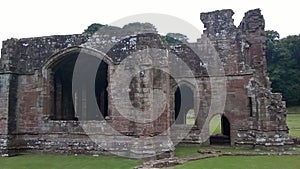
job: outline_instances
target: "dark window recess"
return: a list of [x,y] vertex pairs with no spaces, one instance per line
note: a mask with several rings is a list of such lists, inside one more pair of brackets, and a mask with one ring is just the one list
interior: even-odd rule
[[249,113],[250,117],[253,117],[253,112],[252,105],[253,107],[252,99],[250,96],[248,99],[248,106],[250,114]]
[[[107,82],[108,65],[96,57],[88,55],[80,56],[82,57],[79,62],[76,62],[78,56],[78,52],[77,54],[70,54],[66,56],[58,63],[52,68],[53,76],[53,99],[53,114],[51,119],[56,120],[103,120],[108,114],[108,95],[107,91],[108,81]],[[77,80],[78,85],[72,92],[72,80]],[[74,70],[75,62],[80,68],[80,70]]]
[[73,102],[72,97],[72,83],[73,71],[77,56],[75,55],[70,55],[72,56],[65,57],[57,64],[54,66],[52,70],[53,74],[54,95],[53,114],[52,119],[55,120],[76,120],[75,115],[75,111]]
[[193,90],[186,85],[179,85],[181,86],[177,87],[175,94],[175,123],[178,124],[186,124],[186,116],[188,112],[190,109],[194,109],[194,95]]

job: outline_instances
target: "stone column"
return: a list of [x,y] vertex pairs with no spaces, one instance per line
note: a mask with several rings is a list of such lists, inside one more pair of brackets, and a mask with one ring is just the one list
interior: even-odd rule
[[9,145],[10,141],[9,134],[10,133],[15,130],[16,126],[15,109],[16,100],[15,96],[16,92],[16,88],[12,88],[14,87],[14,82],[16,82],[17,78],[16,76],[9,73],[2,73],[4,74],[0,74],[0,155],[3,156],[8,156],[9,154]]

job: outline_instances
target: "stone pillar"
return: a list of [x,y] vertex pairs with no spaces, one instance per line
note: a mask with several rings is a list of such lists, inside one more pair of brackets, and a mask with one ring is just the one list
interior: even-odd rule
[[260,9],[255,9],[249,11],[245,13],[245,15],[238,28],[239,32],[239,37],[241,40],[241,51],[245,58],[245,64],[249,65],[252,69],[255,69],[255,72],[254,77],[267,87],[269,83],[267,78],[267,66],[265,52],[265,40],[266,42],[264,26],[265,28],[265,21],[263,16],[261,13]]
[[0,155],[3,156],[8,156],[9,154],[9,130],[12,129],[13,126],[9,126],[10,121],[14,119],[11,119],[10,117],[10,113],[9,113],[12,108],[12,104],[11,106],[10,103],[12,100],[11,95],[12,97],[12,93],[10,93],[10,83],[13,77],[11,74],[0,74]]

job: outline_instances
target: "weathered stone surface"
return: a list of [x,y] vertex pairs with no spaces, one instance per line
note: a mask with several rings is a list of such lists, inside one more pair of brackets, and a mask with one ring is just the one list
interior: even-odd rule
[[[288,134],[288,128],[286,124],[286,108],[280,94],[272,93],[266,71],[264,19],[258,8],[247,12],[238,28],[233,23],[233,10],[223,10],[200,14],[200,18],[206,29],[203,36],[197,42],[177,45],[169,45],[162,41],[161,37],[154,32],[114,29],[106,28],[90,37],[86,35],[77,35],[55,36],[19,39],[10,39],[3,42],[2,55],[0,66],[0,154],[5,155],[10,153],[25,152],[70,153],[103,154],[114,153],[135,158],[147,158],[152,155],[156,158],[171,157],[174,150],[174,144],[180,143],[189,144],[209,144],[209,122],[212,117],[209,113],[211,109],[216,110],[210,105],[225,103],[223,110],[215,113],[223,115],[229,122],[228,126],[231,145],[285,148],[294,143]],[[87,113],[95,111],[90,109],[88,95],[96,95],[86,91],[91,87],[83,83],[73,94],[65,91],[72,91],[72,72],[79,53],[85,58],[94,57],[101,58],[107,66],[107,76],[106,81],[100,81],[98,85],[107,84],[100,89],[96,101],[102,112],[102,118]],[[184,84],[193,91],[193,108],[196,116],[195,125],[176,124],[176,94],[177,88]],[[88,82],[92,75],[91,68],[94,64],[83,61],[84,65],[78,73],[84,77],[81,82]],[[226,92],[224,97],[213,87],[225,85]],[[130,82],[128,86],[118,89],[119,85],[126,84],[129,77]],[[224,80],[219,78],[223,73],[217,70],[223,67]],[[211,57],[216,55],[220,58],[220,63]],[[129,93],[129,99],[124,99],[123,93]],[[160,104],[165,105],[159,114]],[[124,71],[118,72],[119,67],[124,67]],[[150,113],[135,113],[137,110]],[[152,101],[156,101],[155,106],[151,107]],[[155,91],[159,95],[154,95],[151,91]],[[131,76],[127,76],[126,71],[130,72]],[[56,115],[63,112],[67,115]],[[212,104],[212,99],[218,102]],[[98,119],[91,120],[93,116]]]

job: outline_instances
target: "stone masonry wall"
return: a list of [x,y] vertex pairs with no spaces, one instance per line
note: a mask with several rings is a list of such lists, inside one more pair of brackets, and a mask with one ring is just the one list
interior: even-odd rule
[[[206,29],[203,36],[195,43],[176,45],[167,45],[156,32],[114,29],[108,27],[91,36],[85,35],[77,35],[55,36],[19,39],[10,39],[3,42],[2,55],[0,66],[0,154],[4,155],[28,151],[30,152],[106,154],[110,151],[121,155],[133,157],[143,157],[163,153],[161,157],[171,156],[174,149],[174,144],[178,142],[202,144],[209,144],[209,121],[211,117],[209,113],[212,98],[219,102],[224,101],[224,110],[212,113],[225,115],[230,123],[230,135],[231,145],[252,146],[279,146],[284,147],[292,144],[286,123],[286,108],[280,94],[271,92],[270,83],[267,77],[265,51],[264,19],[258,8],[247,12],[238,28],[233,23],[233,10],[223,10],[200,14],[200,18]],[[108,116],[102,121],[52,120],[51,116],[53,112],[53,66],[60,62],[66,57],[80,52],[102,58],[108,64]],[[194,108],[197,115],[195,124],[191,126],[183,125],[176,125],[168,130],[175,120],[175,102],[174,94],[178,84],[186,84],[194,90]],[[213,77],[215,86],[221,86],[225,84],[225,100],[221,97],[220,93],[213,92],[211,81]],[[128,86],[117,90],[118,85],[125,83],[128,71],[133,76],[127,77],[133,79],[131,83],[132,87]],[[210,73],[209,69],[215,70],[224,67],[224,82],[218,78],[219,74]],[[214,66],[212,58],[217,53],[221,67]],[[132,100],[124,100],[121,93],[129,93]],[[134,114],[136,110],[147,110],[152,113]],[[176,59],[172,59],[172,55],[181,59],[185,64],[181,63]],[[153,107],[149,106],[153,100],[159,102]],[[160,103],[166,104],[162,110],[158,111]],[[125,72],[118,72],[118,67],[124,67]],[[137,120],[142,120],[149,123],[141,123]],[[157,112],[161,112],[156,120]],[[178,81],[172,82],[172,77]],[[106,151],[103,147],[109,147]],[[155,91],[156,95],[150,91]]]
[[9,87],[10,75],[8,74],[0,74],[0,113],[1,111],[0,118],[0,154],[4,156],[8,154],[8,125],[9,101]]

